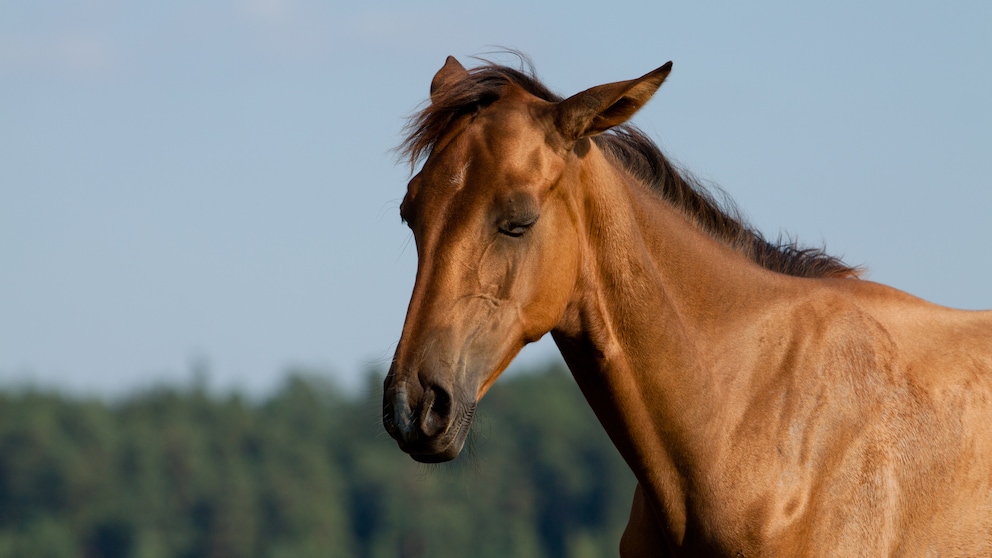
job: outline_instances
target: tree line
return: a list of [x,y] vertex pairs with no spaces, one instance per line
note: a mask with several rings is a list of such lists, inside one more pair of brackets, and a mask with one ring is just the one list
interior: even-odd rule
[[349,396],[318,375],[293,373],[275,393],[258,401],[237,394],[211,395],[200,386],[153,388],[113,402],[35,390],[0,392],[0,557],[165,558],[456,557],[587,557],[616,555],[635,482],[566,371],[554,366],[546,370],[500,379],[480,405],[472,437],[462,455],[450,464],[427,466],[414,463],[382,430],[380,415],[381,375],[370,373],[366,393]]

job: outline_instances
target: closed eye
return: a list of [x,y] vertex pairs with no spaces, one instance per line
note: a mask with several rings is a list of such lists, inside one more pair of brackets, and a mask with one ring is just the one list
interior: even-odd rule
[[538,220],[538,216],[533,216],[520,221],[507,221],[499,225],[498,229],[501,234],[512,237],[519,237],[526,233]]

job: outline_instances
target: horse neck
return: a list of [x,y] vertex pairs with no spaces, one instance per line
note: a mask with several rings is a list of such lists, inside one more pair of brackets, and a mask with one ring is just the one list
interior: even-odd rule
[[766,298],[781,290],[782,277],[762,269],[706,233],[653,192],[616,168],[595,148],[578,162],[575,178],[582,183],[575,191],[585,198],[576,201],[583,238],[583,262],[575,298],[553,335],[585,396],[647,493],[664,507],[673,531],[684,525],[685,488],[709,461],[712,446],[703,444],[721,421],[729,379],[720,377],[710,363],[738,324],[745,323]]

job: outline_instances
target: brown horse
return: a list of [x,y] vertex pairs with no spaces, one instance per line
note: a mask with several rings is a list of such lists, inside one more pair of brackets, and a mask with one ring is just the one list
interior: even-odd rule
[[384,385],[384,427],[415,460],[426,462],[450,460],[460,453],[479,400],[524,345],[551,332],[583,393],[638,480],[629,523],[619,546],[624,556],[992,556],[992,313],[950,310],[857,277],[858,271],[819,251],[768,242],[671,165],[650,140],[625,122],[654,95],[671,70],[671,62],[637,79],[597,86],[562,101],[525,72],[491,64],[468,71],[450,57],[431,83],[431,104],[411,120],[405,151],[412,163],[427,159],[410,183],[399,212],[413,231],[420,263],[402,335]]

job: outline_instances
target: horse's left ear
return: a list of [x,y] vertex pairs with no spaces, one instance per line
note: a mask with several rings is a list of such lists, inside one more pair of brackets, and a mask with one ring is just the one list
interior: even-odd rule
[[672,65],[671,60],[657,69],[637,79],[596,86],[573,96],[559,103],[555,109],[555,124],[562,135],[569,142],[601,133],[614,126],[624,123],[652,97],[670,73]]
[[441,89],[461,80],[468,76],[468,71],[452,56],[448,56],[444,65],[436,74],[432,81],[430,89],[432,99]]

